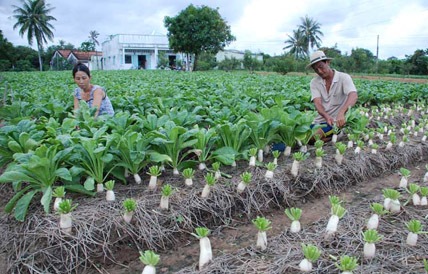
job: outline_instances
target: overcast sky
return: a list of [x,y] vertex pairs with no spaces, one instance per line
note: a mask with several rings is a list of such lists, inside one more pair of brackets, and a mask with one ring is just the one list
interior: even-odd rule
[[[56,8],[50,13],[58,20],[53,22],[55,39],[48,45],[57,44],[60,39],[79,47],[81,43],[87,40],[91,29],[101,33],[98,39],[101,43],[111,34],[167,34],[163,22],[164,16],[175,16],[190,4],[198,6],[204,5],[214,8],[219,8],[219,12],[231,27],[232,34],[238,39],[227,48],[257,52],[262,52],[272,55],[279,55],[283,53],[284,43],[301,22],[301,18],[307,15],[321,24],[322,38],[322,46],[331,47],[335,46],[345,54],[358,47],[368,49],[376,56],[377,37],[379,34],[379,58],[384,59],[393,56],[400,58],[413,54],[415,49],[428,49],[428,0],[422,0],[265,0],[220,0],[216,1],[158,0],[149,1],[145,0],[45,0],[50,6]],[[21,6],[21,0],[0,0],[0,28],[7,39],[15,45],[28,45],[27,41],[19,36],[18,29],[14,30],[13,5]]]

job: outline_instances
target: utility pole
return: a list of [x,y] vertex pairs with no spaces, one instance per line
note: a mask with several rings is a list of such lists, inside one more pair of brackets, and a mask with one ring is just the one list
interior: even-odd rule
[[378,68],[379,52],[379,35],[377,35],[377,42],[376,57],[376,71],[378,74]]

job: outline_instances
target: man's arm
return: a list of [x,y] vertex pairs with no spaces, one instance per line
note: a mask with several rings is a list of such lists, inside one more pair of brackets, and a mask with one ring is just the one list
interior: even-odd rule
[[325,110],[322,104],[322,101],[320,97],[316,97],[318,98],[314,98],[313,100],[315,107],[318,112],[326,121],[328,125],[332,126],[334,122],[334,120]]
[[339,111],[336,119],[336,123],[338,127],[342,127],[344,126],[346,122],[345,118],[345,114],[350,107],[354,106],[357,101],[358,97],[357,92],[355,91],[349,93],[347,99],[344,104],[342,108]]

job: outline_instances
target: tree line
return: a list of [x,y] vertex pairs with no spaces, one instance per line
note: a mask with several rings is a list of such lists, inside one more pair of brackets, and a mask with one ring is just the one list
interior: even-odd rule
[[[304,72],[311,51],[318,49],[323,50],[327,56],[334,58],[333,67],[339,70],[351,73],[365,73],[415,75],[428,75],[428,49],[420,49],[402,59],[392,57],[385,60],[379,60],[369,50],[361,48],[352,49],[351,53],[343,54],[336,46],[331,48],[321,47],[323,34],[321,30],[321,24],[307,15],[301,18],[301,22],[285,42],[284,53],[280,56],[271,56],[263,53],[263,61],[256,60],[250,51],[246,51],[242,61],[232,58],[217,62],[215,55],[236,39],[231,32],[231,28],[220,14],[219,9],[215,9],[205,6],[195,6],[191,4],[174,17],[165,16],[164,20],[170,48],[177,52],[185,53],[186,56],[193,56],[193,70],[199,70],[220,69],[229,71],[243,68],[252,71],[258,70],[273,71],[284,74],[293,71]],[[54,52],[60,49],[76,49],[73,45],[60,41],[59,45],[50,46],[44,51],[44,46],[48,40],[53,41],[54,35],[52,22],[57,20],[49,14],[54,9],[43,0],[22,0],[22,6],[14,6],[13,17],[17,20],[13,29],[18,29],[21,36],[26,35],[30,47],[36,39],[37,51],[29,47],[20,46],[16,47],[5,38],[0,29],[0,71],[17,71],[40,70],[47,70],[52,68],[50,62]],[[94,51],[99,44],[97,40],[99,33],[95,31],[91,31],[87,40],[81,44],[79,50],[88,51]],[[55,62],[54,70],[70,69],[71,65],[65,62]]]

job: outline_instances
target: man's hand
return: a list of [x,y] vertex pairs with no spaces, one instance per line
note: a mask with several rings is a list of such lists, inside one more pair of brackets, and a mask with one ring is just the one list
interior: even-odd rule
[[346,123],[345,115],[341,113],[340,112],[337,116],[336,121],[336,125],[340,128],[342,128]]
[[335,121],[331,116],[327,115],[328,116],[324,117],[326,121],[326,122],[329,126],[333,126],[335,122]]

